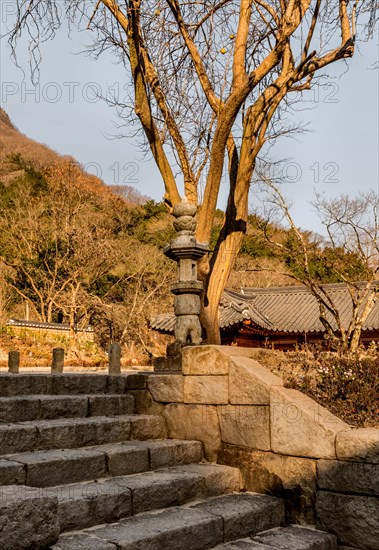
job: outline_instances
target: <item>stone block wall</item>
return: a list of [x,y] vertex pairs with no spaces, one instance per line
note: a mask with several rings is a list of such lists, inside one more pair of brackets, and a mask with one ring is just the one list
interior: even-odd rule
[[169,437],[202,440],[207,460],[240,467],[243,487],[247,490],[272,494],[282,497],[286,502],[286,515],[289,522],[312,524],[337,535],[341,545],[360,549],[379,550],[379,429],[353,429],[308,397],[295,390],[284,388],[282,380],[253,359],[254,349],[219,346],[200,346],[184,348],[182,374],[153,374],[146,376],[144,386],[132,392],[136,396],[137,412],[160,414],[166,419]]

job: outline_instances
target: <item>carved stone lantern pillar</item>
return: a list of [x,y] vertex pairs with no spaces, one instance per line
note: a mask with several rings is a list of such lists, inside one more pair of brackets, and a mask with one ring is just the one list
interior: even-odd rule
[[174,332],[175,336],[175,343],[167,345],[167,356],[166,361],[159,361],[155,363],[155,370],[180,370],[181,358],[181,348],[187,344],[200,344],[202,340],[201,335],[201,326],[199,318],[200,312],[200,298],[203,288],[202,282],[197,280],[197,263],[209,250],[207,244],[197,243],[194,233],[196,228],[196,205],[191,205],[185,197],[172,211],[175,218],[174,225],[178,235],[163,249],[164,254],[178,263],[178,280],[172,285],[171,290],[175,296],[174,307],[176,319]]

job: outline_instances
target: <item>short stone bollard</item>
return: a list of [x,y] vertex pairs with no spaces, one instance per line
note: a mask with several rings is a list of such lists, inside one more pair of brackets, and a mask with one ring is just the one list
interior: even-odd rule
[[62,348],[53,348],[52,352],[52,361],[51,372],[52,374],[56,374],[63,373],[64,365],[64,349]]
[[121,375],[121,347],[119,343],[112,343],[109,349],[108,358],[108,366],[109,374],[116,375]]
[[20,357],[20,352],[18,351],[10,351],[8,354],[8,372],[16,374],[19,373]]

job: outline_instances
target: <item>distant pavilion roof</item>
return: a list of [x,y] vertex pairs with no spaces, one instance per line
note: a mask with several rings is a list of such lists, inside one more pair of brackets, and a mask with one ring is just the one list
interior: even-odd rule
[[[325,328],[320,321],[320,313],[317,300],[309,289],[303,286],[292,286],[288,287],[254,288],[242,288],[240,292],[228,289],[224,291],[220,304],[220,328],[225,329],[249,320],[256,326],[268,332],[295,333],[324,332]],[[326,284],[322,286],[330,297],[338,310],[344,327],[348,326],[352,312],[352,304],[350,295],[346,285],[342,284]],[[151,322],[150,327],[156,330],[173,333],[175,323],[175,315],[171,313],[157,315]],[[370,313],[364,325],[363,330],[379,330],[379,298]],[[327,313],[328,320],[334,324],[333,317]]]
[[[70,330],[70,325],[61,323],[51,323],[35,321],[24,320],[14,319],[13,318],[8,321],[7,326],[31,328],[39,329],[44,330],[54,330],[61,331],[65,332]],[[80,333],[81,332],[93,332],[92,327],[88,326],[87,327],[78,329]]]

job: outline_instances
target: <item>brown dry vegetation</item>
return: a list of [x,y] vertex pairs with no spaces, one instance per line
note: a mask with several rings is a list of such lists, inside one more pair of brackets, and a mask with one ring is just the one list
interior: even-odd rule
[[[11,327],[0,325],[0,368],[6,369],[7,365],[6,353],[14,349],[20,352],[20,369],[37,369],[51,366],[53,348],[60,347],[65,350],[65,366],[88,371],[106,370],[108,366],[108,359],[107,352],[98,342],[79,338],[74,342],[66,335],[59,335],[27,330],[16,331]],[[129,369],[138,366],[150,365],[150,361],[143,347],[136,342],[130,341],[122,347],[121,367]],[[157,345],[159,341],[163,351],[168,337],[159,335]]]
[[296,389],[306,394],[321,405],[353,427],[370,427],[379,426],[379,346],[374,343],[367,349],[359,349],[353,357],[341,357],[336,353],[321,351],[316,349],[287,352],[261,350],[257,351],[256,359],[273,372],[283,378],[286,387]]
[[[0,199],[1,221],[0,256],[3,260],[0,265],[0,325],[5,326],[10,317],[24,318],[27,303],[31,319],[43,321],[57,321],[63,313],[63,322],[85,325],[89,323],[95,327],[97,342],[103,347],[102,356],[110,341],[116,339],[124,343],[126,362],[144,364],[153,356],[165,352],[164,338],[156,337],[148,329],[148,318],[169,307],[169,283],[174,268],[162,256],[159,249],[171,238],[171,218],[155,204],[140,205],[147,200],[136,190],[128,188],[127,197],[116,194],[99,179],[84,172],[74,159],[62,156],[21,134],[14,126],[5,112],[0,110],[0,186],[2,193]],[[28,349],[23,352],[25,365],[33,366],[32,357],[43,364],[49,359],[54,342],[40,343],[30,357]],[[7,338],[0,345],[6,351],[13,348],[15,343]],[[65,343],[67,351],[72,350],[75,357],[76,343]],[[18,338],[17,346],[23,351],[23,340]],[[89,353],[89,360],[97,361],[96,357]],[[85,360],[80,352],[80,361]]]
[[[20,352],[20,368],[47,367],[51,365],[52,351],[53,347],[61,347],[65,349],[65,363],[69,366],[101,368],[105,368],[107,363],[107,359],[103,349],[94,342],[82,340],[78,340],[75,345],[71,345],[68,337],[64,335],[53,335],[46,333],[39,333],[26,330],[17,332],[10,327],[0,326],[0,349],[5,350],[16,350]],[[0,360],[0,367],[6,367],[6,360]]]

